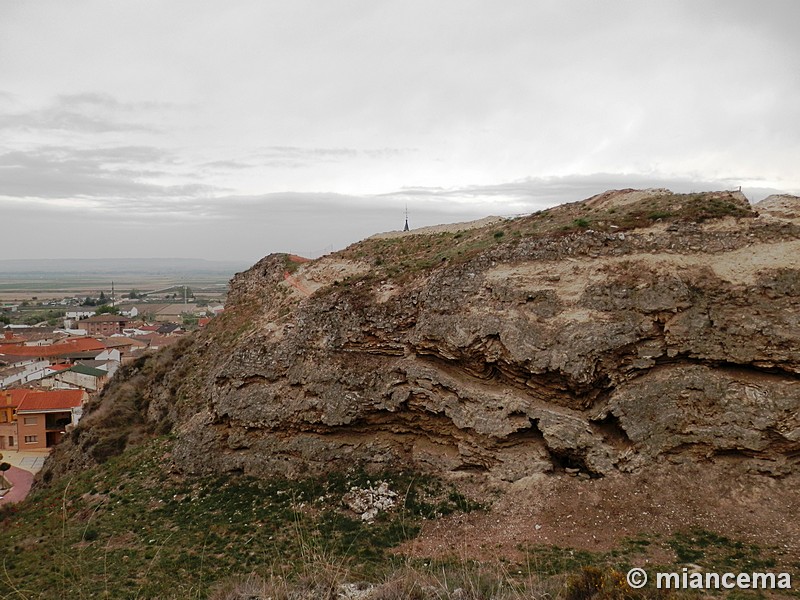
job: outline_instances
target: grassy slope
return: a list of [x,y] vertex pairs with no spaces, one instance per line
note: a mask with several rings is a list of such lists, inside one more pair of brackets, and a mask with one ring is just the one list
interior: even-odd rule
[[[22,505],[5,507],[0,514],[4,534],[0,538],[3,571],[0,581],[0,597],[35,598],[220,598],[212,590],[229,587],[237,575],[258,574],[264,582],[278,575],[291,589],[308,589],[309,577],[315,585],[367,580],[377,582],[400,578],[406,590],[397,598],[411,597],[408,586],[426,580],[438,586],[438,597],[448,598],[456,588],[475,587],[475,598],[517,598],[533,592],[566,598],[583,598],[578,589],[602,580],[611,599],[625,588],[619,575],[632,565],[643,565],[647,556],[672,554],[670,570],[680,571],[681,563],[698,563],[710,569],[751,571],[775,566],[762,550],[706,531],[691,531],[663,540],[641,535],[609,553],[588,553],[550,546],[523,547],[524,560],[514,563],[502,559],[487,566],[457,560],[409,562],[390,549],[414,537],[426,520],[465,510],[482,510],[453,489],[430,477],[399,472],[382,476],[401,497],[397,507],[368,525],[342,506],[341,497],[353,486],[365,486],[377,480],[357,471],[333,475],[326,481],[255,480],[242,477],[210,477],[189,479],[168,470],[170,438],[161,436],[129,450],[99,466],[37,492]],[[315,588],[309,597],[327,597]]]
[[196,597],[208,582],[239,573],[248,573],[272,565],[303,565],[311,555],[323,554],[354,562],[364,574],[387,562],[386,550],[415,535],[423,519],[474,507],[467,499],[428,477],[397,473],[384,477],[404,498],[403,507],[367,525],[342,507],[341,498],[351,487],[368,485],[369,478],[361,472],[333,475],[326,481],[259,481],[249,478],[224,476],[186,479],[163,469],[169,461],[170,438],[162,437],[132,448],[100,465],[35,493],[23,505],[6,507],[0,512],[4,533],[0,542],[0,553],[5,558],[0,593],[21,592],[23,597],[80,597],[106,593],[110,597]]

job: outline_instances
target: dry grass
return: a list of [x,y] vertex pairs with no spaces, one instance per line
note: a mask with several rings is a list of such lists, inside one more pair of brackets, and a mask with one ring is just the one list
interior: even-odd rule
[[676,597],[660,590],[634,590],[627,586],[624,574],[609,568],[586,567],[568,576],[544,577],[535,575],[517,576],[508,571],[502,563],[492,565],[465,562],[441,566],[416,566],[409,564],[397,569],[379,583],[362,582],[352,578],[352,574],[338,566],[325,563],[311,563],[304,577],[290,579],[273,573],[265,577],[254,574],[230,579],[214,586],[208,600],[533,600],[537,599],[588,600],[652,600]]

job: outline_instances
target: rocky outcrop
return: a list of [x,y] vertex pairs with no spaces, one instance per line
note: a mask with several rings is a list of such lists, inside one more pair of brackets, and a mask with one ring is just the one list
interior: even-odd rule
[[[745,468],[778,476],[797,470],[800,449],[800,228],[791,210],[800,200],[782,197],[779,209],[759,217],[739,193],[679,196],[663,190],[625,190],[479,229],[369,240],[316,261],[299,263],[284,255],[271,255],[233,280],[228,310],[163,373],[143,386],[149,419],[170,422],[175,439],[173,466],[187,472],[228,471],[265,476],[278,473],[293,476],[361,464],[377,470],[407,465],[443,472],[479,472],[511,482],[538,473],[570,471],[594,478],[655,463],[738,459]],[[85,453],[91,414],[60,453]],[[113,384],[102,402],[113,402]]]

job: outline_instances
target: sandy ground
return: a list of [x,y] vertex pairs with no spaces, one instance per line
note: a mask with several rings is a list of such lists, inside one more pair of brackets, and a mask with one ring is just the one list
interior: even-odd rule
[[519,265],[501,265],[487,272],[487,280],[491,282],[512,282],[519,289],[555,289],[563,302],[576,301],[590,284],[607,281],[609,273],[622,263],[640,264],[644,270],[663,275],[685,272],[689,269],[709,267],[721,279],[736,285],[753,285],[759,273],[767,269],[795,268],[800,251],[800,240],[760,245],[756,254],[750,246],[726,253],[710,254],[701,253],[693,254],[642,253],[617,257],[596,258],[591,261],[573,262],[568,260],[554,261],[541,261]]
[[324,257],[315,261],[303,264],[292,274],[278,284],[287,288],[297,297],[307,297],[320,288],[330,285],[335,281],[341,281],[349,277],[357,276],[368,272],[370,268],[367,264],[355,261]]
[[586,200],[586,204],[594,208],[600,209],[630,205],[648,197],[654,196],[658,196],[671,193],[668,189],[662,188],[649,188],[651,189],[621,191],[613,190],[602,193]]
[[[732,464],[659,465],[636,474],[620,474],[599,479],[582,480],[574,477],[543,475],[530,477],[505,487],[499,495],[483,490],[483,499],[492,503],[491,510],[456,515],[430,522],[419,537],[406,545],[402,550],[420,557],[451,556],[455,553],[463,558],[485,560],[499,555],[524,560],[525,546],[550,545],[602,552],[618,547],[626,540],[641,535],[665,542],[676,533],[702,529],[764,548],[782,562],[800,555],[800,526],[794,516],[800,513],[800,492],[797,475],[779,479],[754,474]],[[653,544],[653,551],[664,553],[663,545]],[[656,555],[653,560],[667,558]]]

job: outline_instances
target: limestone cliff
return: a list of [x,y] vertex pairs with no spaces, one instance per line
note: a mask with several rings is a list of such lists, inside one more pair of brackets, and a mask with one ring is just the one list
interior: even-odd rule
[[150,432],[173,432],[172,467],[185,472],[226,471],[260,475],[322,472],[355,464],[378,468],[410,464],[440,472],[478,472],[509,481],[544,472],[579,471],[593,478],[661,462],[736,460],[746,469],[779,477],[798,470],[800,450],[800,198],[773,197],[752,208],[738,192],[678,195],[662,190],[622,190],[519,218],[470,229],[465,227],[372,238],[317,260],[305,261],[286,255],[270,255],[233,279],[228,310],[205,331],[169,354],[136,364],[115,381],[44,470],[45,480],[72,466],[101,460]]

